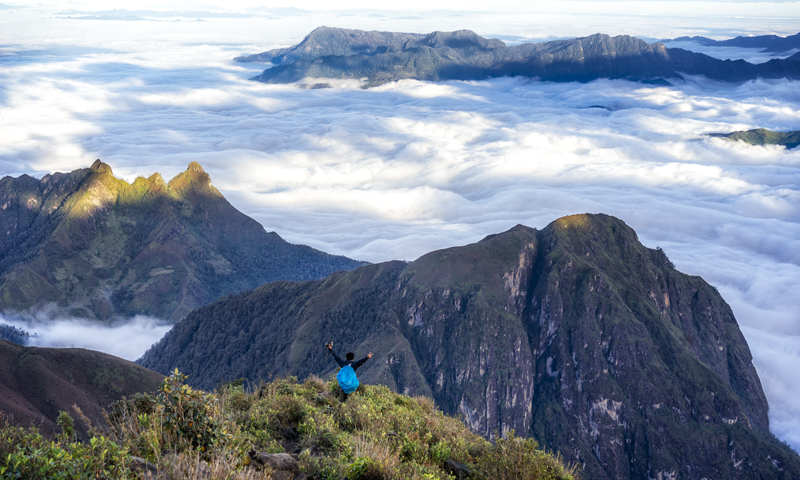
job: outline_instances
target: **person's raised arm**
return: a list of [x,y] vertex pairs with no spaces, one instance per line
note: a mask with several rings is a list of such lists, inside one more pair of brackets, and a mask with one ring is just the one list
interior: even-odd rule
[[330,347],[330,352],[339,366],[342,367],[343,367],[347,364],[339,357],[338,357],[334,350],[331,348]]
[[352,364],[354,370],[356,369],[365,363],[368,359],[372,358],[373,354],[371,351],[369,354],[360,360]]

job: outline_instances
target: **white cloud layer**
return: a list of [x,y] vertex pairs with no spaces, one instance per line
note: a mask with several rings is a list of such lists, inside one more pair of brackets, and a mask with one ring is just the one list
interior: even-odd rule
[[[561,215],[597,211],[618,216],[635,228],[646,245],[662,247],[681,271],[699,275],[718,287],[732,307],[749,342],[771,406],[772,429],[797,449],[800,327],[800,149],[750,146],[707,137],[702,134],[764,127],[775,130],[800,130],[800,82],[759,80],[736,86],[693,77],[673,87],[652,87],[629,82],[602,80],[584,84],[553,84],[521,79],[436,83],[405,81],[362,91],[355,82],[341,82],[331,90],[307,90],[248,82],[263,66],[230,62],[233,56],[295,43],[318,25],[419,32],[472,28],[482,34],[501,32],[516,39],[589,34],[598,31],[668,38],[684,35],[718,36],[721,32],[796,33],[797,21],[790,18],[673,17],[527,16],[430,14],[419,20],[313,15],[281,19],[209,19],[204,23],[117,22],[41,19],[41,13],[0,13],[0,111],[0,175],[41,174],[85,167],[100,157],[126,180],[160,171],[167,179],[198,160],[233,205],[290,241],[365,260],[413,259],[434,249],[471,242],[521,223],[540,228]],[[109,346],[132,347],[120,355],[135,358],[168,328],[142,318],[125,329],[100,330],[73,320],[43,332],[41,338],[113,352]]]
[[41,321],[29,318],[25,319],[0,315],[0,324],[7,324],[21,329],[31,334],[29,346],[60,348],[84,348],[103,352],[132,361],[137,359],[154,343],[173,327],[161,320],[141,315],[124,322],[109,325],[78,318],[62,318]]

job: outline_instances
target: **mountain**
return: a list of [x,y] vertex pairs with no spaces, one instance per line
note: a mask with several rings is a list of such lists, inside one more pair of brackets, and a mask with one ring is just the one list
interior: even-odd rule
[[418,40],[424,38],[424,34],[415,34],[357,30],[334,28],[322,26],[314,30],[297,45],[292,47],[270,50],[259,54],[245,55],[233,59],[238,62],[267,62],[275,64],[288,63],[301,59],[313,59],[317,57],[337,55],[374,55],[378,53],[385,53],[389,47],[403,44],[409,40]]
[[266,232],[260,224],[235,209],[211,184],[210,176],[195,162],[166,184],[157,172],[148,178],[140,177],[130,184],[113,176],[112,168],[98,160],[90,168],[44,176],[41,180],[26,175],[0,179],[0,312],[42,312],[102,320],[144,314],[176,322],[192,310],[221,296],[252,288],[272,280],[306,280],[322,278],[337,270],[348,270],[365,264],[340,256],[329,255],[306,246],[289,244],[274,232]]
[[751,36],[741,36],[726,40],[718,41],[703,36],[681,37],[670,40],[665,40],[665,42],[680,41],[691,41],[705,46],[726,47],[759,48],[766,52],[787,52],[796,49],[800,49],[800,33],[794,35],[783,37],[773,35]]
[[305,78],[368,79],[368,86],[405,79],[436,81],[445,80],[477,80],[506,76],[533,77],[548,81],[589,81],[601,78],[624,79],[667,85],[669,79],[682,79],[684,74],[701,75],[720,81],[739,82],[760,78],[800,78],[800,56],[756,65],[740,60],[721,60],[702,54],[680,49],[670,49],[659,43],[650,44],[634,37],[597,34],[588,37],[507,47],[501,40],[483,38],[471,31],[435,32],[422,36],[384,32],[370,32],[322,27],[313,32],[297,46],[239,58],[240,61],[259,60],[279,63],[251,80],[267,83],[293,83]]
[[800,131],[782,132],[775,132],[765,129],[755,129],[747,131],[736,131],[728,134],[720,133],[716,133],[708,134],[708,136],[723,138],[734,141],[740,140],[752,145],[782,145],[789,149],[797,147],[800,143]]
[[[76,348],[64,349],[25,347],[0,339],[0,411],[13,416],[14,424],[26,426],[34,423],[43,433],[52,434],[60,431],[55,422],[61,410],[76,416],[72,406],[76,404],[95,425],[105,425],[103,409],[113,402],[138,392],[155,391],[163,380],[163,376],[131,362],[103,353]],[[85,427],[76,421],[76,429],[85,434]]]
[[366,266],[317,281],[268,283],[253,291],[225,297],[193,312],[139,359],[141,365],[163,373],[178,367],[198,387],[209,388],[218,382],[243,377],[254,381],[274,375],[329,375],[336,371],[334,361],[325,355],[323,344],[332,339],[340,352],[376,353],[358,372],[362,382],[384,384],[401,393],[431,396],[447,414],[461,414],[472,430],[488,437],[511,431],[535,438],[540,444],[583,466],[586,479],[800,478],[800,458],[769,434],[768,406],[747,345],[729,306],[704,279],[677,272],[662,250],[644,248],[631,228],[612,216],[587,214],[561,218],[540,231],[520,225],[474,244],[432,252],[411,263],[396,261]]

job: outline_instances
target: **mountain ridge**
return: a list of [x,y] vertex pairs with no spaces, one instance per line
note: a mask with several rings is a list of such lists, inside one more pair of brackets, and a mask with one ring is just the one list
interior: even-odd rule
[[507,76],[519,76],[559,82],[586,82],[600,78],[622,79],[667,85],[670,80],[683,80],[684,75],[703,75],[714,80],[740,82],[761,78],[800,78],[800,57],[794,56],[784,59],[776,59],[756,65],[740,60],[719,60],[706,55],[677,48],[668,48],[662,43],[649,44],[643,40],[625,35],[613,37],[600,33],[581,38],[507,46],[500,40],[484,38],[469,30],[415,34],[353,30],[320,27],[312,32],[298,45],[254,55],[236,57],[237,61],[267,60],[278,64],[251,79],[265,83],[287,84],[309,78],[354,79],[367,78],[366,86],[405,79],[432,81],[457,80],[479,80]]
[[166,183],[158,172],[148,177],[139,177],[131,184],[115,177],[110,166],[98,160],[90,168],[44,176],[41,180],[26,176],[0,178],[0,310],[9,313],[49,313],[101,320],[144,314],[175,322],[195,308],[221,296],[255,287],[267,281],[281,279],[303,280],[324,277],[336,270],[353,268],[365,264],[340,256],[329,255],[306,246],[289,244],[274,232],[268,232],[259,224],[234,208],[211,183],[210,177],[196,161]]
[[[0,411],[13,417],[13,422],[18,425],[36,424],[43,433],[51,435],[60,431],[56,423],[59,412],[65,411],[75,416],[73,405],[77,405],[86,416],[96,425],[104,425],[103,409],[113,402],[136,393],[156,391],[164,376],[133,363],[104,353],[76,348],[62,349],[19,346],[6,340],[0,340]],[[86,426],[78,423],[75,429],[82,434],[86,434]]]
[[720,40],[714,40],[705,36],[679,37],[664,42],[690,41],[706,46],[729,47],[754,48],[761,48],[763,52],[771,52],[780,53],[789,51],[795,49],[800,49],[800,33],[796,34],[783,37],[775,35],[747,36],[738,36],[732,39]]
[[267,378],[271,375],[331,375],[336,367],[324,354],[323,343],[330,340],[360,355],[372,350],[377,355],[358,371],[363,382],[383,384],[400,393],[431,396],[447,414],[461,414],[472,430],[490,438],[513,430],[581,465],[587,478],[791,478],[800,474],[800,458],[769,434],[768,407],[748,347],[730,308],[713,288],[700,278],[678,273],[663,252],[642,247],[634,231],[618,219],[603,215],[577,215],[558,219],[541,231],[520,225],[470,245],[431,252],[412,262],[385,262],[307,282],[272,282],[251,292],[231,296],[194,311],[137,361],[159,372],[179,367],[201,388],[224,378]]
[[761,128],[745,131],[737,131],[729,133],[714,133],[708,134],[708,136],[727,139],[733,141],[742,141],[749,144],[762,146],[765,145],[782,145],[789,149],[796,148],[800,143],[800,131],[776,132]]

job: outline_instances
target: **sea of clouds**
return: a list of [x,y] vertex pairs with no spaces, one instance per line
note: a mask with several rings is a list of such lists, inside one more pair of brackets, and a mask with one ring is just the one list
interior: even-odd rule
[[[293,44],[318,25],[422,32],[471,28],[488,37],[497,32],[519,40],[607,33],[669,38],[685,35],[732,36],[762,28],[765,33],[796,34],[797,18],[580,17],[560,15],[483,15],[442,12],[412,16],[392,12],[311,14],[287,18],[208,19],[204,22],[106,21],[58,18],[58,12],[20,9],[0,14],[0,175],[43,174],[87,167],[98,157],[112,166],[116,175],[129,180],[159,171],[167,180],[197,160],[233,205],[290,241],[363,260],[413,259],[434,249],[473,242],[521,223],[540,228],[562,215],[594,211],[618,216],[637,231],[645,246],[662,247],[680,271],[701,276],[718,288],[733,310],[750,345],[770,406],[773,433],[800,450],[800,295],[800,149],[757,147],[706,137],[705,133],[762,128],[800,130],[800,82],[763,79],[735,86],[694,76],[667,88],[615,80],[558,84],[526,79],[431,83],[406,81],[363,90],[357,81],[335,82],[335,89],[309,90],[247,81],[266,66],[231,62],[233,56]],[[72,318],[51,324],[4,320],[36,334],[36,345],[93,347],[133,360],[169,329],[156,319],[142,318],[111,328]],[[757,60],[763,53],[743,50],[737,55]]]

